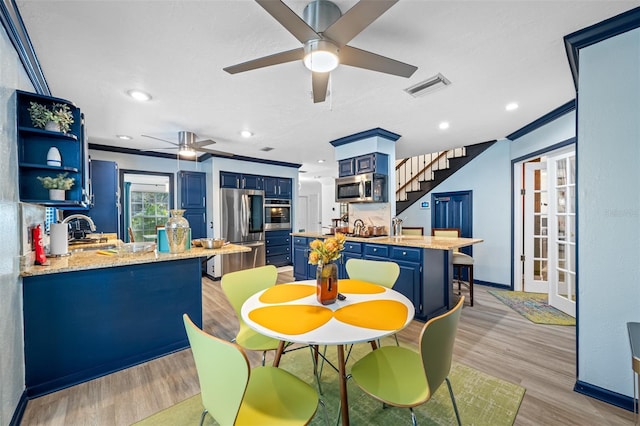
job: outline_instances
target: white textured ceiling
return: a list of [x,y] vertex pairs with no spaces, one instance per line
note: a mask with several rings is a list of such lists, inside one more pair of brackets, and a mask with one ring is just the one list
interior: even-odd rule
[[[246,156],[303,164],[307,176],[335,176],[336,168],[331,140],[378,127],[400,134],[396,154],[399,158],[502,138],[576,97],[562,37],[640,5],[640,1],[564,1],[401,0],[348,44],[419,67],[410,79],[344,66],[331,73],[330,94],[325,103],[312,103],[310,73],[301,63],[293,62],[230,76],[222,67],[301,46],[298,41],[261,7],[251,0],[155,1],[84,1],[16,0],[52,94],[73,101],[85,114],[90,143],[144,149],[167,145],[139,136],[145,134],[176,141],[178,130],[194,131],[201,139],[210,138],[219,142],[210,148]],[[415,99],[402,90],[440,72],[452,82],[451,86]],[[126,96],[127,89],[142,89],[153,95],[153,101],[141,104]],[[284,0],[300,16],[308,1]],[[344,14],[356,1],[334,0]],[[521,107],[513,112],[505,112],[505,104],[516,101]],[[243,140],[238,133],[245,127],[256,135]],[[450,121],[451,127],[445,131],[438,130],[440,121]],[[115,138],[117,133],[134,136],[130,142]],[[259,150],[271,146],[270,153]]]

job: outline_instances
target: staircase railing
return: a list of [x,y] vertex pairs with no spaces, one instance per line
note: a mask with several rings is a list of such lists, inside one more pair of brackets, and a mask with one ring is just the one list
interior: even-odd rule
[[450,150],[421,155],[396,161],[396,182],[397,186],[396,193],[396,201],[403,201],[407,200],[407,192],[415,191],[419,191],[421,182],[433,180],[435,171],[449,168],[448,159],[453,158],[465,157],[467,150],[463,147]]

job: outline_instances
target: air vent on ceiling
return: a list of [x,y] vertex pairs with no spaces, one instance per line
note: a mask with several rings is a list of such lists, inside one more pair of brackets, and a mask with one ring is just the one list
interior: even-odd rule
[[265,147],[260,149],[262,151],[263,151],[267,152],[272,150],[275,148],[269,147]]
[[439,72],[437,75],[416,84],[408,88],[404,89],[407,93],[414,97],[419,97],[429,93],[433,92],[452,83]]

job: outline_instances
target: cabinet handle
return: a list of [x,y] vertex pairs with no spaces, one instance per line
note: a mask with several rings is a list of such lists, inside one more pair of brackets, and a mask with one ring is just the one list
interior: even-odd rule
[[374,248],[373,251],[376,252],[377,252],[377,248]]
[[404,252],[402,254],[403,256],[407,256],[405,255],[408,253]]
[[205,197],[204,195],[202,198],[202,206],[204,207],[206,206]]

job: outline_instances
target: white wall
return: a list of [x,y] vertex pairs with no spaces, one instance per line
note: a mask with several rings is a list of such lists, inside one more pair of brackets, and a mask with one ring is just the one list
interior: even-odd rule
[[510,159],[516,159],[527,156],[531,153],[545,149],[551,145],[559,143],[575,137],[576,115],[574,110],[573,110],[545,125],[517,139],[511,143],[510,148],[511,152]]
[[640,321],[640,170],[638,166],[640,158],[640,28],[580,50],[577,158],[578,162],[577,200],[578,204],[578,377],[581,381],[629,396],[633,396],[631,357],[626,326],[627,321]]
[[9,424],[25,388],[24,371],[22,296],[22,281],[19,275],[20,231],[18,181],[17,163],[18,165],[15,98],[14,90],[19,89],[32,92],[34,90],[4,29],[0,25],[0,240],[4,243],[0,244],[0,424]]
[[[474,268],[474,279],[502,285],[510,285],[511,281],[511,206],[510,189],[511,185],[510,162],[510,141],[505,139],[497,142],[429,193],[398,216],[405,219],[403,225],[408,226],[422,226],[425,230],[425,234],[429,235],[431,231],[431,194],[435,193],[471,190],[473,203],[473,237],[485,240],[473,246]],[[421,201],[428,201],[430,208],[426,209],[421,208]]]

